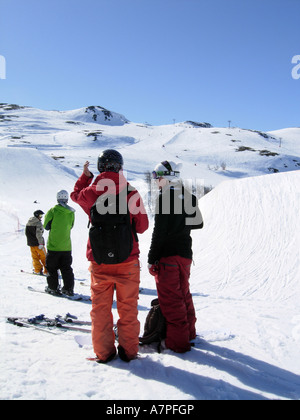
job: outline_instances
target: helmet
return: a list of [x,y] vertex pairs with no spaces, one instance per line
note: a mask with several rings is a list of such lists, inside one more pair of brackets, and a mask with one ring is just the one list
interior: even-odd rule
[[36,218],[38,218],[45,213],[41,210],[37,210],[33,213]]
[[174,162],[170,161],[164,161],[157,165],[152,173],[153,179],[157,179],[161,177],[162,177],[170,181],[174,181],[180,177],[180,170],[182,166],[182,164],[177,164]]
[[67,191],[65,190],[60,190],[57,194],[57,200],[60,204],[61,201],[63,203],[67,203],[69,198],[69,195]]
[[100,173],[105,172],[114,172],[118,173],[122,168],[124,163],[122,155],[117,151],[112,149],[109,149],[105,150],[99,155],[98,160],[98,169]]

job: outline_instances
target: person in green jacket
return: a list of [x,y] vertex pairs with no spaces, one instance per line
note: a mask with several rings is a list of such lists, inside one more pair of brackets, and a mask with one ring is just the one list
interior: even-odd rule
[[[72,258],[71,229],[73,228],[75,219],[75,210],[68,205],[69,194],[66,190],[62,190],[57,193],[57,202],[59,203],[49,210],[46,215],[44,221],[44,228],[49,231],[47,246],[46,267],[48,271],[47,283],[46,292],[57,295],[62,293],[70,296],[74,296],[74,275],[72,267]],[[60,291],[58,276],[58,270],[60,270],[63,281],[63,287]]]

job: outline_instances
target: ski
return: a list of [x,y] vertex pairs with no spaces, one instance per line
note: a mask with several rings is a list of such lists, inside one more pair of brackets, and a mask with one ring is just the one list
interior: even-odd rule
[[58,335],[57,334],[56,332],[44,327],[45,326],[37,326],[34,324],[27,322],[24,320],[20,320],[17,318],[7,318],[7,322],[17,326],[20,327],[32,328],[33,329],[44,332],[54,335]]
[[78,319],[75,315],[70,315],[72,314],[68,313],[64,316],[60,315],[56,315],[56,317],[54,318],[49,318],[42,314],[33,317],[27,318],[29,317],[11,317],[7,318],[7,319],[15,321],[17,320],[24,321],[28,322],[32,324],[38,324],[42,322],[54,323],[71,324],[85,326],[90,326],[92,325],[91,321],[79,320]]
[[57,323],[55,326],[57,328],[64,330],[69,330],[73,331],[86,333],[91,334],[91,330],[89,329],[82,328],[75,326],[69,326],[71,325]]
[[87,361],[91,361],[99,363],[100,359],[96,357],[87,357],[86,359]]
[[20,272],[26,274],[28,274],[41,277],[47,277],[45,274],[41,273],[36,273],[32,271],[33,272],[26,271],[22,269],[21,268]]
[[90,302],[91,300],[91,298],[89,296],[80,294],[74,294],[74,296],[69,296],[65,294],[61,293],[62,294],[53,294],[49,293],[44,290],[37,289],[31,286],[28,286],[28,290],[32,292],[40,293],[52,296],[61,298],[65,298],[72,301],[79,301]]
[[108,362],[103,362],[102,360],[97,357],[87,357],[86,360],[91,362],[95,362],[99,364],[104,364]]
[[66,317],[64,318],[57,317],[59,318],[57,319],[68,324],[80,325],[84,325],[91,326],[91,321],[83,321]]
[[89,357],[85,359],[88,361],[90,361],[95,362],[99,364],[105,364],[113,360],[114,358],[115,360],[116,354],[114,354],[112,355],[105,361],[102,360],[97,357]]
[[[68,314],[64,317],[59,316],[61,315],[57,315],[54,321],[56,322],[59,324],[62,324],[62,326],[71,329],[73,329],[71,325],[70,327],[70,324],[77,326],[90,326],[92,325],[91,321],[84,321],[76,319],[74,319],[74,317],[69,314]],[[86,332],[91,332],[91,330],[81,329],[77,327],[75,327],[74,330]],[[53,321],[53,320],[50,319],[50,321]]]
[[90,284],[88,284],[82,281],[80,281],[80,285],[86,287],[90,287]]
[[[80,325],[89,325],[84,323],[86,322],[77,320],[76,325],[78,326],[73,326],[69,325],[69,322],[57,317],[55,319],[47,318],[43,315],[40,315],[35,317],[31,318],[11,317],[7,318],[7,322],[14,324],[14,325],[22,327],[22,326],[29,327],[39,330],[50,332],[49,328],[56,328],[64,330],[68,330],[87,333],[91,333],[90,329],[81,328]],[[74,322],[76,321],[71,321]]]

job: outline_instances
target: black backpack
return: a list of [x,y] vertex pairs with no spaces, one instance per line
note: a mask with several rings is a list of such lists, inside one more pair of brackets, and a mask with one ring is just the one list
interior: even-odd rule
[[161,351],[161,341],[166,338],[166,320],[162,313],[159,303],[158,299],[154,299],[151,303],[151,308],[147,316],[144,327],[144,332],[143,337],[140,337],[139,340],[140,345],[144,345],[153,343],[157,343],[157,350],[159,354]]
[[137,236],[135,230],[130,221],[130,215],[127,202],[128,194],[133,191],[128,191],[127,194],[123,192],[118,195],[112,195],[104,194],[100,196],[90,210],[90,216],[92,225],[89,231],[89,237],[94,259],[98,264],[116,264],[124,262],[130,256],[133,246],[133,242],[132,231],[137,242]]

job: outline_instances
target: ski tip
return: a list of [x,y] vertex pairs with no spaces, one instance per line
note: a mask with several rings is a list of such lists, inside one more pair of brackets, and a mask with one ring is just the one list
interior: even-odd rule
[[105,361],[104,361],[101,359],[100,359],[97,357],[86,358],[87,361],[95,362],[99,364],[106,364],[111,361],[115,358],[115,355],[114,355],[110,357]]
[[96,357],[89,357],[85,359],[88,361],[95,362],[97,363],[100,363],[100,359]]

